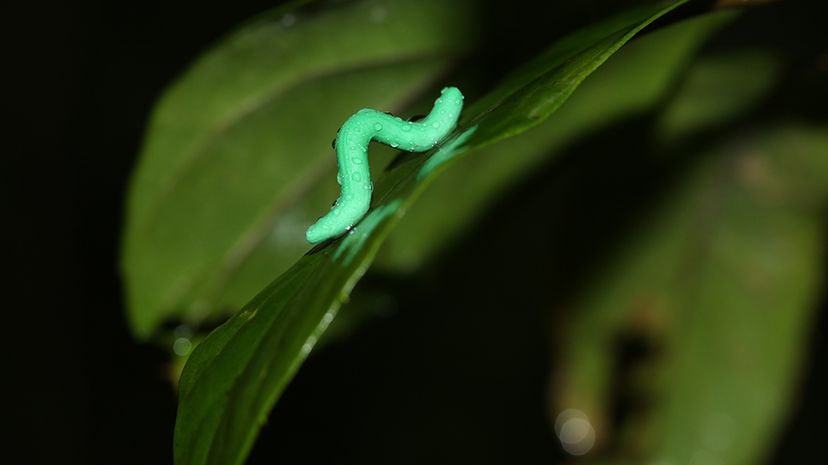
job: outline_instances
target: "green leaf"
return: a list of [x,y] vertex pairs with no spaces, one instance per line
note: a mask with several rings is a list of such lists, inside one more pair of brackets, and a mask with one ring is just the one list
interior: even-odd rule
[[484,98],[485,105],[480,105],[450,139],[428,156],[406,156],[398,158],[375,182],[375,196],[372,210],[349,234],[338,240],[315,248],[260,293],[239,313],[209,335],[194,351],[185,367],[180,386],[180,400],[175,437],[175,457],[177,465],[216,464],[241,464],[249,452],[259,430],[282,391],[369,265],[383,239],[429,181],[460,153],[518,133],[540,123],[570,95],[583,79],[642,28],[684,2],[676,1],[625,15],[623,24],[616,23],[601,34],[596,31],[564,39],[568,51],[564,62],[555,54],[546,56],[519,74],[513,88],[501,87],[493,93],[499,98]]
[[466,50],[476,37],[471,0],[446,3],[438,0],[403,0],[390,5],[380,1],[365,0],[341,4],[332,2],[279,9],[239,29],[195,62],[164,94],[154,112],[130,190],[122,256],[130,321],[137,336],[146,338],[167,318],[176,317],[195,323],[238,308],[307,250],[302,232],[336,196],[335,161],[329,144],[340,123],[361,106],[394,109],[406,104],[449,68],[454,57]]
[[[630,236],[615,235],[616,251],[595,279],[583,285],[583,295],[566,304],[567,313],[554,336],[562,348],[556,365],[555,410],[574,409],[587,413],[599,441],[592,463],[723,463],[743,465],[760,462],[783,420],[805,350],[803,341],[821,292],[819,287],[825,244],[823,211],[828,202],[828,161],[822,155],[828,146],[826,127],[799,123],[795,117],[769,118],[766,110],[776,104],[765,100],[780,83],[782,61],[777,51],[719,45],[697,59],[654,122],[653,144],[664,165],[660,172],[684,173],[679,183],[674,180]],[[634,365],[620,361],[621,341],[634,341],[639,353]],[[619,397],[629,410],[621,417],[616,414]]]
[[518,137],[484,148],[471,157],[461,158],[457,167],[438,177],[411,208],[385,242],[378,256],[376,266],[386,270],[410,272],[421,267],[470,227],[486,212],[486,208],[522,179],[566,149],[569,144],[618,120],[651,111],[667,98],[694,55],[708,38],[737,17],[737,12],[719,12],[692,18],[648,34],[628,44],[585,80],[577,92],[546,121]]
[[[636,234],[582,297],[568,307],[569,321],[555,335],[563,346],[555,398],[558,409],[573,408],[585,412],[596,429],[597,436],[605,440],[611,436],[611,397],[620,393],[655,400],[627,415],[610,456],[602,455],[600,463],[721,463],[745,465],[761,462],[780,427],[805,354],[803,342],[818,301],[825,248],[823,215],[828,199],[828,125],[785,124],[761,125],[729,135],[712,147],[690,153],[702,159]],[[633,336],[652,350],[650,357],[633,369],[633,380],[613,379],[620,336]]]

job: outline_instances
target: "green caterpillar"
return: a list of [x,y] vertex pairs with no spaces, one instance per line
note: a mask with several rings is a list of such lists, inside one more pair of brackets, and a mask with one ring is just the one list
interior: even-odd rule
[[373,188],[367,157],[367,147],[371,140],[410,152],[424,152],[430,150],[454,130],[463,106],[463,95],[456,87],[447,87],[442,90],[431,111],[426,117],[416,122],[406,121],[394,116],[371,109],[362,109],[348,119],[341,128],[335,140],[338,166],[337,182],[342,186],[340,194],[330,211],[308,228],[306,238],[308,242],[315,244],[340,236],[356,224],[369,210]]

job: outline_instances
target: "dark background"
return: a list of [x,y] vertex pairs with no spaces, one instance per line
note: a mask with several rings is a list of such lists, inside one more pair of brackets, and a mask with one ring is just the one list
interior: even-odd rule
[[[2,417],[14,460],[6,463],[75,463],[170,464],[176,396],[166,376],[167,350],[133,343],[124,319],[117,257],[125,188],[154,99],[193,57],[239,22],[280,2],[246,0],[219,4],[207,2],[35,2],[2,7],[7,51],[3,58],[8,110],[6,164],[2,179],[11,212],[6,223],[9,283],[4,330],[5,384],[11,388]],[[435,284],[441,277],[464,276],[461,264],[483,244],[470,244],[431,281],[402,285],[398,298],[406,302],[395,317],[369,323],[354,339],[336,342],[336,348],[315,355],[291,385],[255,448],[251,463],[332,463],[410,459],[410,463],[543,463],[559,455],[541,408],[530,403],[545,386],[546,362],[539,314],[519,315],[505,326],[501,320],[483,312],[471,343],[461,347],[451,341],[452,329],[467,324],[458,317],[404,311],[436,298],[459,306],[479,282],[469,274],[450,290]],[[827,371],[826,346],[827,313],[824,307],[817,327],[802,396],[772,463],[781,464],[818,463],[825,455]],[[455,365],[468,352],[492,351],[486,327],[512,334],[532,334],[502,356],[524,361],[492,374],[485,365]],[[442,385],[435,380],[475,378],[491,380],[485,387],[459,382]],[[440,418],[468,418],[467,433],[460,433]],[[445,329],[431,332],[427,342],[418,335],[436,321]],[[502,424],[496,428],[474,428],[489,421],[486,410]],[[427,376],[416,378],[399,367],[412,366]],[[558,19],[561,31],[577,26]],[[505,446],[479,447],[488,440]],[[517,376],[527,380],[522,384],[508,383]],[[388,347],[388,353],[377,354],[376,347]],[[423,367],[423,360],[443,360]]]

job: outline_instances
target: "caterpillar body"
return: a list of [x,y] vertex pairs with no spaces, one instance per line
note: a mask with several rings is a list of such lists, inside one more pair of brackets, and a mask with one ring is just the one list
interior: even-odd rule
[[338,167],[337,181],[341,187],[339,196],[332,206],[330,211],[308,228],[306,238],[309,243],[316,244],[340,236],[360,221],[370,208],[373,186],[368,165],[367,150],[370,141],[374,140],[392,147],[411,152],[425,152],[437,145],[456,128],[463,103],[463,95],[456,87],[446,87],[441,92],[430,113],[418,121],[407,121],[389,114],[366,108],[359,111],[346,120],[336,137],[335,144]]

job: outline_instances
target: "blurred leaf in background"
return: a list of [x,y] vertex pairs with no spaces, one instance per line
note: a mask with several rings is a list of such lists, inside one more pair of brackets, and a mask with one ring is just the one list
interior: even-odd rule
[[639,151],[643,170],[658,166],[657,174],[670,173],[671,182],[617,250],[606,267],[569,303],[563,325],[554,332],[559,364],[551,379],[553,412],[579,413],[590,419],[594,435],[582,435],[578,441],[561,438],[564,449],[578,451],[597,438],[600,463],[622,463],[763,464],[787,418],[805,357],[810,326],[824,293],[825,213],[828,202],[828,130],[824,114],[814,120],[810,106],[798,104],[791,91],[820,96],[826,89],[812,86],[814,58],[786,49],[778,34],[765,49],[744,41],[737,29],[699,56],[652,120],[652,137]]
[[[123,260],[131,325],[136,335],[146,339],[165,319],[174,318],[194,323],[219,318],[238,308],[307,250],[303,231],[336,197],[338,185],[332,181],[336,166],[330,142],[339,126],[356,108],[367,106],[397,111],[444,74],[454,58],[472,45],[476,36],[474,16],[469,1],[398,1],[391,10],[385,2],[371,0],[342,3],[321,2],[287,6],[261,17],[231,35],[197,61],[160,99],[151,121],[140,160],[132,181],[123,249]],[[381,154],[371,160],[385,160]]]
[[[828,126],[784,123],[731,134],[711,146],[683,154],[699,160],[671,194],[663,200],[617,255],[608,270],[587,287],[579,301],[569,309],[570,320],[555,333],[563,345],[559,370],[553,378],[556,411],[576,408],[592,420],[600,442],[616,453],[618,462],[658,459],[667,463],[759,463],[784,417],[803,357],[802,344],[821,294],[820,284],[824,253],[824,212],[828,195],[828,160],[816,153],[828,153]],[[632,405],[640,407],[612,429],[618,393]],[[639,351],[638,358],[619,375],[619,356],[626,349]]]

